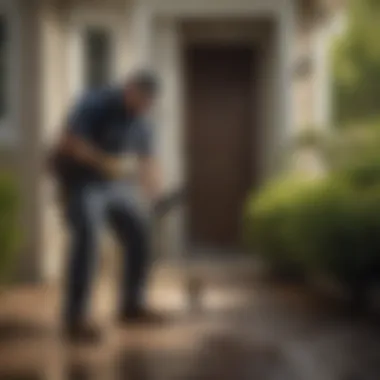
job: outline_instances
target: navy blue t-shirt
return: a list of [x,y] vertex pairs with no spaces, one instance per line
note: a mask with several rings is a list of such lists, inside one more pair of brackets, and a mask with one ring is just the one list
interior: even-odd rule
[[[68,131],[72,134],[79,136],[104,152],[114,156],[124,154],[128,154],[140,156],[150,156],[153,152],[153,143],[151,126],[144,118],[138,117],[134,117],[127,109],[123,97],[123,91],[118,88],[110,88],[108,89],[95,91],[88,94],[83,97],[74,108],[67,119]],[[80,163],[76,162],[72,159],[68,159],[67,165],[73,181],[102,180],[106,180],[97,170]]]

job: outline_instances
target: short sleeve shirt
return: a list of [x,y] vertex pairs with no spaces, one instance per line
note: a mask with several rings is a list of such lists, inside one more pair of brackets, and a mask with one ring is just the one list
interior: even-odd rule
[[[134,117],[127,109],[124,103],[123,96],[123,91],[120,89],[107,89],[89,93],[84,96],[73,109],[69,116],[67,123],[70,133],[79,136],[101,150],[112,155],[122,155],[127,154],[141,156],[149,156],[153,154],[153,142],[152,129],[150,123],[142,117]],[[77,163],[72,163],[73,167],[73,171],[81,172],[80,176],[84,179],[96,178],[100,175],[91,169],[83,167]]]

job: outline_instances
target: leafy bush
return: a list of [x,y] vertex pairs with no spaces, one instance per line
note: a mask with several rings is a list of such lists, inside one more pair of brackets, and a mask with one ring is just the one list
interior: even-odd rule
[[17,185],[11,176],[6,174],[0,174],[0,280],[3,281],[8,277],[10,272],[12,263],[17,250],[19,241],[18,208],[19,202]]
[[380,25],[378,21],[380,16],[380,5],[378,0],[349,0],[347,4],[347,25],[345,31],[336,41],[333,51],[333,64],[334,106],[335,118],[340,126],[364,120],[369,120],[380,116],[379,108],[380,90],[380,49],[377,41],[380,35]]
[[302,270],[306,274],[315,272],[329,275],[353,290],[364,289],[380,272],[380,185],[363,188],[354,186],[347,175],[336,175],[307,181],[292,179],[275,181],[265,188],[259,195],[249,200],[246,215],[246,230],[248,243],[273,267],[294,267],[297,271]]
[[348,182],[338,178],[328,178],[320,181],[307,191],[300,197],[288,222],[291,229],[293,238],[291,243],[293,252],[299,259],[303,268],[309,272],[316,271],[326,273],[351,287],[356,287],[363,284],[372,277],[371,273],[380,251],[380,238],[377,233],[380,229],[380,222],[376,216],[380,211],[380,198],[373,189],[363,192],[352,188]]
[[337,171],[349,169],[358,165],[362,167],[371,166],[380,159],[380,128],[376,128],[364,126],[360,128],[350,128],[342,132],[331,134],[328,145],[328,158],[330,169]]
[[323,158],[327,170],[321,176],[300,178],[290,174],[267,184],[257,195],[253,194],[248,201],[245,218],[246,240],[250,247],[276,270],[283,268],[294,268],[296,272],[302,271],[306,275],[316,272],[337,280],[350,289],[356,301],[362,302],[365,298],[366,290],[372,282],[380,280],[380,128],[376,126],[359,128],[350,128],[323,136],[314,134],[300,136],[301,146],[311,147]]
[[293,237],[289,222],[301,195],[311,186],[311,183],[299,178],[291,178],[289,179],[283,179],[271,182],[260,192],[258,196],[254,195],[248,200],[247,209],[245,215],[245,238],[248,246],[254,246],[276,272],[298,272],[299,262],[292,247],[292,241]]

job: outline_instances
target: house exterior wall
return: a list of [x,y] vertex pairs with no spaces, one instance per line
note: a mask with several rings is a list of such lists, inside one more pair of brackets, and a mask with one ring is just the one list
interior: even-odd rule
[[[59,134],[63,116],[68,100],[68,73],[66,69],[66,62],[67,40],[66,36],[67,22],[67,5],[55,0],[42,0],[40,14],[42,67],[41,65],[42,105],[42,141],[43,149],[47,152],[50,145]],[[57,258],[63,257],[57,252],[62,252],[64,241],[64,229],[61,222],[59,212],[54,197],[53,186],[45,174],[42,180],[41,187],[43,206],[41,215],[43,228],[41,255],[41,269],[46,277],[52,274],[54,266],[61,266],[61,262]]]
[[40,65],[41,61],[39,18],[40,5],[37,0],[24,1],[20,0],[0,1],[0,7],[5,6],[7,20],[9,29],[9,44],[10,48],[7,52],[10,56],[10,60],[7,73],[11,86],[9,94],[9,114],[0,136],[0,165],[2,170],[10,171],[15,174],[19,184],[21,204],[20,220],[22,241],[19,253],[17,257],[18,263],[16,274],[16,279],[22,281],[36,281],[41,259],[40,255],[42,244],[41,206],[40,177],[42,160],[41,137],[40,125],[41,121]]
[[[241,18],[253,21],[269,17],[276,21],[276,38],[268,42],[264,53],[267,57],[262,69],[263,106],[273,105],[264,116],[264,122],[274,128],[265,130],[266,155],[263,159],[263,179],[274,167],[273,158],[284,140],[305,125],[327,124],[329,112],[325,99],[327,78],[324,57],[325,37],[318,33],[316,28],[300,28],[301,21],[294,0],[212,0],[208,1],[164,0],[73,0],[69,1],[55,0],[12,0],[20,6],[20,50],[25,58],[20,69],[20,88],[24,89],[20,97],[23,108],[19,122],[20,140],[18,145],[1,149],[1,165],[19,170],[25,202],[23,219],[27,235],[25,246],[24,278],[36,278],[41,275],[41,261],[43,265],[42,274],[49,279],[56,278],[62,267],[62,250],[65,244],[64,230],[53,196],[51,184],[42,174],[43,153],[55,140],[59,134],[65,114],[71,102],[83,89],[80,34],[84,24],[109,24],[114,34],[115,54],[114,79],[118,80],[130,69],[140,64],[153,63],[161,74],[165,88],[156,116],[159,121],[158,154],[164,170],[165,180],[168,189],[175,188],[185,181],[183,150],[181,144],[183,140],[181,90],[181,64],[180,49],[185,40],[206,38],[197,31],[182,33],[180,20],[222,19],[227,17],[237,20]],[[164,229],[170,235],[171,247],[163,247],[170,256],[174,257],[184,250],[186,210],[182,208],[176,215],[170,216]],[[301,77],[293,76],[293,63],[306,52],[314,63],[311,72]],[[233,27],[223,38],[245,39],[243,31]],[[221,33],[213,37],[214,30],[203,31],[213,38],[221,38]],[[319,42],[317,50],[310,49],[316,38]],[[252,34],[259,33],[252,22],[253,27]],[[23,152],[25,159],[19,157],[18,152]]]
[[330,83],[328,61],[329,44],[332,36],[327,25],[321,24],[298,25],[298,30],[296,34],[296,41],[295,62],[306,60],[309,67],[304,73],[295,74],[293,82],[295,99],[293,112],[295,116],[295,127],[297,131],[301,130],[308,127],[325,128],[329,126],[331,118],[330,109],[331,104],[329,86]]

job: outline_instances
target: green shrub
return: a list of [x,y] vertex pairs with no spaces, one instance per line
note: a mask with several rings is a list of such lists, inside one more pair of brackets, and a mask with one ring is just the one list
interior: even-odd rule
[[290,179],[282,179],[271,182],[260,192],[258,196],[254,195],[248,200],[247,209],[245,215],[245,239],[248,246],[255,249],[275,271],[285,272],[290,271],[298,271],[299,262],[292,247],[291,241],[293,240],[292,232],[290,228],[289,221],[300,196],[311,186],[311,182],[298,178],[292,178]]
[[273,267],[294,267],[297,271],[302,270],[306,273],[324,273],[353,289],[362,288],[379,274],[380,254],[380,186],[367,188],[355,187],[343,176],[329,176],[329,177],[308,181],[290,179],[273,182],[263,190],[260,194],[249,201],[246,216],[246,230],[248,243],[256,251]]
[[17,186],[14,180],[10,175],[4,174],[0,174],[0,281],[4,281],[8,279],[19,243],[20,238],[19,233],[19,222],[18,207],[19,203]]
[[332,74],[334,116],[340,127],[344,127],[348,123],[355,121],[357,125],[361,120],[371,120],[379,117],[380,81],[380,50],[377,42],[380,35],[380,25],[378,21],[380,16],[380,4],[378,0],[351,0],[346,2],[346,10],[345,14],[346,22],[345,30],[337,38],[332,50]]
[[292,249],[306,271],[311,272],[315,271],[326,273],[349,286],[355,286],[369,276],[368,272],[376,255],[376,247],[380,247],[380,239],[373,235],[373,231],[380,231],[380,225],[374,217],[375,210],[380,211],[380,207],[376,203],[375,193],[363,194],[352,189],[349,184],[337,178],[328,178],[321,181],[301,196],[288,222],[292,231]]
[[365,128],[348,129],[322,138],[323,144],[315,144],[316,140],[309,138],[303,141],[321,150],[328,169],[324,176],[307,180],[290,176],[273,181],[261,189],[257,195],[253,194],[248,201],[245,218],[246,240],[250,247],[274,268],[295,268],[296,272],[302,271],[306,274],[317,272],[336,279],[351,289],[356,296],[365,294],[365,290],[371,282],[380,280],[380,127]]
[[380,155],[380,128],[372,128],[364,127],[362,128],[353,128],[331,135],[328,151],[329,165],[332,170],[337,171],[345,170],[353,168],[359,165],[368,167],[379,161]]

